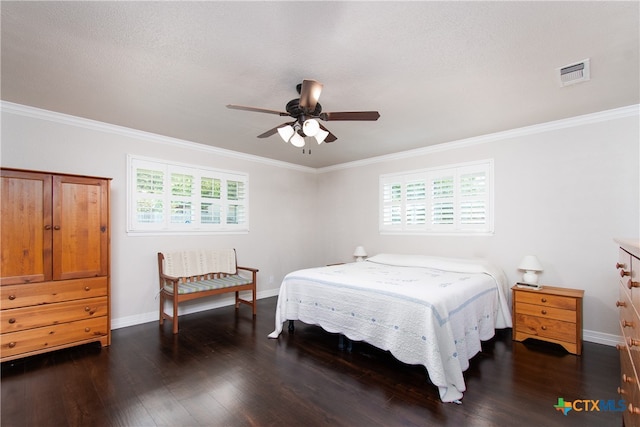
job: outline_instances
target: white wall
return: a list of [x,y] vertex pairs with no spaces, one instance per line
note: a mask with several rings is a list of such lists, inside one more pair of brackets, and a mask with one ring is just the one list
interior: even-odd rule
[[[325,227],[334,233],[321,236],[322,247],[321,262],[349,261],[355,245],[363,245],[370,255],[382,252],[419,253],[459,257],[487,257],[503,268],[510,281],[514,283],[522,277],[516,266],[524,254],[536,254],[544,267],[540,283],[556,286],[585,289],[584,318],[585,339],[612,345],[620,334],[618,326],[616,252],[613,237],[640,237],[640,138],[637,108],[619,110],[618,114],[606,113],[459,142],[406,154],[395,160],[377,159],[330,169],[319,175],[319,191]],[[480,237],[380,235],[378,231],[378,178],[382,174],[478,160],[492,157],[495,162],[495,235]]]
[[[156,252],[174,249],[204,247],[236,247],[240,264],[259,268],[258,297],[274,296],[284,275],[298,268],[352,260],[353,249],[362,243],[370,254],[383,252],[420,253],[462,257],[486,257],[502,267],[512,283],[521,277],[516,267],[523,254],[537,254],[545,268],[540,280],[546,284],[585,289],[585,339],[612,345],[619,335],[615,303],[617,290],[615,237],[640,236],[639,119],[636,109],[595,115],[463,141],[317,171],[215,149],[4,103],[2,117],[1,166],[112,177],[112,326],[116,328],[157,319],[157,281]],[[242,235],[201,236],[133,237],[125,235],[126,203],[126,153],[247,172],[250,179],[250,233]],[[495,159],[495,235],[482,237],[389,236],[378,234],[378,175],[487,158]],[[230,303],[223,297],[213,303],[185,305],[184,313]]]
[[[258,268],[258,297],[276,296],[282,279],[290,271],[315,265],[318,257],[317,246],[306,244],[316,240],[315,198],[317,175],[313,170],[232,153],[226,156],[224,151],[73,118],[14,106],[9,108],[4,103],[2,117],[1,166],[6,167],[108,177],[113,178],[111,185],[111,245],[112,327],[116,328],[158,319],[158,303],[157,252],[204,247],[236,247],[239,265]],[[195,236],[127,236],[126,231],[126,157],[128,153],[191,164],[249,173],[250,232],[246,234]],[[196,301],[182,307],[180,312],[190,312],[231,303],[231,296],[224,296],[204,303]]]

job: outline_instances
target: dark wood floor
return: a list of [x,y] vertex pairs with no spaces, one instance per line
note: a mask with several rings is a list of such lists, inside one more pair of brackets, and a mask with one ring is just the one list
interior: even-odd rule
[[617,349],[585,342],[583,357],[575,357],[551,345],[512,343],[509,329],[500,333],[473,360],[465,376],[467,388],[462,405],[440,403],[436,387],[429,383],[424,368],[402,364],[388,354],[361,343],[355,343],[352,353],[341,352],[337,347],[338,337],[297,321],[295,334],[283,333],[278,341],[266,338],[274,328],[275,298],[259,300],[257,319],[253,320],[248,307],[241,307],[238,314],[230,307],[181,317],[180,335],[172,336],[169,322],[162,328],[153,323],[115,330],[110,348],[88,345],[23,359],[2,364],[1,401],[1,427],[24,426],[322,426],[613,426],[622,424],[620,412],[570,412],[565,416],[553,408],[560,396],[567,401],[582,399],[617,400],[619,366]]

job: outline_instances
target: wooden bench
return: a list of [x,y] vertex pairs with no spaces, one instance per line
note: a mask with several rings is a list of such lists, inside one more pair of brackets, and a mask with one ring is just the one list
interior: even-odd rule
[[[165,319],[173,321],[173,333],[178,334],[178,306],[180,302],[226,293],[235,292],[235,308],[238,309],[241,303],[251,306],[253,311],[253,316],[256,316],[256,275],[259,270],[254,268],[237,266],[236,254],[235,249],[223,249],[221,250],[204,250],[164,253],[158,252],[158,262],[160,289],[160,325],[163,325]],[[251,291],[252,295],[251,301],[240,298],[240,291]],[[172,307],[172,315],[165,313],[165,301],[171,301]]]

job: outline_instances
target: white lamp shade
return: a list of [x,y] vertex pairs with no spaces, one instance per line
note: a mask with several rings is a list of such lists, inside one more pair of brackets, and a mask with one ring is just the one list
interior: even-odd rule
[[367,256],[367,254],[363,246],[357,246],[355,250],[353,255],[357,257],[358,256]]
[[317,120],[313,119],[307,119],[303,124],[302,130],[306,136],[312,137],[316,135],[320,129],[320,126]]
[[314,137],[318,143],[318,144],[322,144],[328,135],[329,134],[328,132],[321,129],[320,128]]
[[356,257],[356,261],[362,261],[365,259],[363,258],[367,256],[365,249],[362,247],[364,246],[357,246],[354,252],[353,256]]
[[294,130],[292,126],[288,125],[277,129],[277,131],[281,137],[285,142],[289,142],[294,133]]
[[297,133],[296,133],[291,137],[290,141],[293,146],[300,148],[304,147],[305,143],[304,138],[300,135]]
[[517,269],[528,271],[543,271],[543,267],[537,257],[533,255],[526,255],[521,261]]

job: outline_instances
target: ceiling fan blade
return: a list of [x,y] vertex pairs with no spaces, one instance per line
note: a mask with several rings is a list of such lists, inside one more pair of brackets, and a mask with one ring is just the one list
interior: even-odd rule
[[299,106],[304,109],[308,111],[314,111],[319,98],[322,91],[323,85],[315,80],[303,80],[300,93],[300,99]]
[[333,134],[325,127],[321,124],[320,123],[320,128],[325,131],[329,133],[327,137],[326,137],[324,141],[325,143],[329,143],[333,142],[337,140],[337,137]]
[[381,115],[376,111],[361,111],[357,112],[332,112],[320,113],[319,118],[325,121],[376,121]]
[[273,110],[254,107],[245,106],[229,104],[230,105],[226,105],[227,108],[232,109],[247,111],[274,114],[282,116],[289,116],[289,114],[290,113]]
[[285,123],[284,123],[273,128],[257,136],[259,138],[266,138],[271,136],[277,133],[277,129],[287,125],[291,125],[291,126],[296,122],[294,121],[295,122]]

